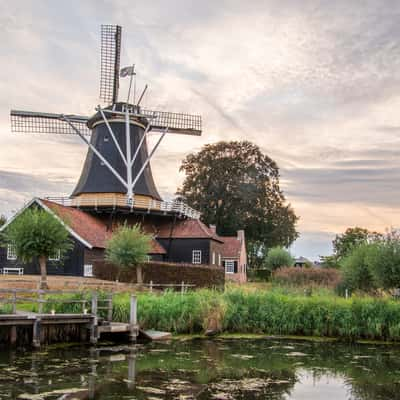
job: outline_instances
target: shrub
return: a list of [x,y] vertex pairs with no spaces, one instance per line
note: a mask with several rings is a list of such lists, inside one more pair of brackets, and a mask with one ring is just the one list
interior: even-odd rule
[[333,268],[308,268],[286,267],[275,270],[272,276],[274,282],[284,285],[301,286],[323,286],[333,288],[337,286],[341,280],[341,272]]
[[106,260],[118,266],[122,270],[136,268],[137,278],[137,283],[143,283],[142,272],[142,267],[144,262],[147,258],[147,254],[151,251],[151,237],[143,232],[138,224],[131,227],[124,225],[119,228],[112,236],[106,245]]
[[[154,261],[145,262],[143,281],[147,283],[151,281],[155,284],[179,284],[183,281],[187,284],[191,284],[195,285],[196,289],[205,287],[210,288],[224,288],[225,276],[224,269],[216,266],[163,262]],[[93,265],[93,271],[96,278],[107,280],[116,280],[118,275],[118,267],[103,261],[95,261]],[[120,273],[119,278],[120,282],[137,283],[137,278],[134,270],[125,270]]]
[[368,263],[369,258],[374,245],[363,244],[354,248],[351,252],[343,261],[343,265],[342,269],[343,275],[344,286],[351,290],[355,290],[370,291],[376,288],[375,282]]
[[382,242],[383,241],[370,246],[367,258],[367,264],[374,279],[377,286],[381,288],[388,289],[396,288],[400,287],[400,244],[398,240]]
[[289,267],[293,265],[294,261],[289,252],[281,247],[274,247],[269,250],[266,257],[264,262],[265,266],[268,270],[272,272],[277,269],[281,267]]

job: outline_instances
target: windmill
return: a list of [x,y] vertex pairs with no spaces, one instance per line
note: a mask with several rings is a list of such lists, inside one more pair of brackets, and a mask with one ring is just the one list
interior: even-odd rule
[[[101,54],[100,99],[107,104],[104,108],[99,105],[95,108],[96,113],[90,117],[77,115],[11,110],[11,132],[59,134],[77,134],[88,147],[86,159],[78,182],[71,196],[62,202],[72,206],[101,207],[118,206],[132,210],[136,208],[146,208],[150,210],[177,211],[192,217],[200,217],[197,212],[182,204],[162,202],[154,182],[150,166],[150,160],[166,134],[201,135],[201,116],[143,109],[140,105],[147,88],[147,84],[136,102],[130,103],[130,96],[132,81],[135,77],[135,67],[131,66],[120,69],[121,41],[121,27],[116,25],[101,25]],[[128,99],[124,102],[118,101],[119,77],[130,76]],[[161,134],[150,153],[147,146],[147,137],[150,132],[156,132]]]

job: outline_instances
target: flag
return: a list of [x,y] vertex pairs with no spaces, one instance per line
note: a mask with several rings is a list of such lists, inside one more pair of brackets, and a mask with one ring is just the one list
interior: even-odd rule
[[134,70],[135,66],[133,65],[131,66],[125,67],[120,70],[120,77],[123,77],[135,75],[135,71]]

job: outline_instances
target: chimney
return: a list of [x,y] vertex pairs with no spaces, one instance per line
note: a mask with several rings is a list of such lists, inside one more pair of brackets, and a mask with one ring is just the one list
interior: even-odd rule
[[237,233],[237,239],[241,241],[242,242],[244,242],[245,238],[245,234],[244,230],[238,230]]
[[216,234],[216,225],[210,225],[209,227],[211,231],[215,234]]

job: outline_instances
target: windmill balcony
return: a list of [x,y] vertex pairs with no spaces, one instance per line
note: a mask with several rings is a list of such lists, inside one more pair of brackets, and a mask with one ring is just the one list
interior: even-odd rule
[[107,193],[103,194],[99,193],[89,194],[73,197],[45,197],[48,200],[64,206],[80,208],[93,208],[97,209],[104,208],[121,208],[151,212],[159,212],[167,214],[170,213],[193,219],[199,219],[201,215],[200,212],[190,207],[182,201],[163,201],[155,200],[147,196],[135,195],[131,202],[126,195],[121,194]]

